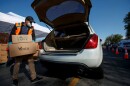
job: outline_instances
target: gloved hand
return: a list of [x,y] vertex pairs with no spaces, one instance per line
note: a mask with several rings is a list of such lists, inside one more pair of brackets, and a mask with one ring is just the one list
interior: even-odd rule
[[12,43],[13,42],[8,42],[8,45],[11,45]]
[[33,39],[32,42],[35,42]]

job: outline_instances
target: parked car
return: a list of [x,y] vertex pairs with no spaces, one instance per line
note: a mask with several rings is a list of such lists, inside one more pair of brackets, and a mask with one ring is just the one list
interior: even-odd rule
[[113,43],[109,44],[109,49],[112,50],[112,49],[116,50],[118,46],[118,43]]
[[126,47],[128,51],[129,49],[130,51],[130,40],[121,40],[118,44],[119,51],[124,51]]
[[119,44],[115,43],[111,45],[113,46],[112,47],[115,49],[119,46],[117,45]]
[[91,7],[91,3],[90,0],[43,0],[35,0],[32,4],[32,8],[34,9],[40,20],[41,21],[51,26],[54,29],[46,36],[45,40],[42,41],[43,49],[41,50],[40,59],[41,63],[45,66],[49,68],[54,68],[59,67],[66,66],[67,68],[71,67],[75,68],[77,73],[83,75],[86,73],[90,73],[89,71],[94,74],[95,74],[96,77],[102,77],[103,73],[102,69],[101,68],[101,64],[103,59],[103,55],[101,43],[99,36],[95,33],[92,27],[90,26],[89,21],[89,15]]

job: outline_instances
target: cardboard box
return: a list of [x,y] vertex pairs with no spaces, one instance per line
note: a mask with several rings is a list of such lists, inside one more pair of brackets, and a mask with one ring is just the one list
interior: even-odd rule
[[7,56],[3,56],[5,57],[0,57],[0,65],[2,63],[6,63],[7,61]]
[[39,54],[39,50],[38,49],[34,55],[33,53],[33,59],[36,59],[34,60],[38,59]]
[[36,53],[36,43],[32,42],[27,42],[29,43],[25,43],[11,44],[9,47],[10,58],[11,57],[15,57],[19,56],[32,54]]
[[12,43],[21,43],[32,42],[32,35],[12,35]]
[[9,38],[9,33],[6,33],[0,32],[0,43],[7,43]]
[[39,50],[39,45],[36,41],[36,50]]
[[37,53],[33,54],[33,59],[36,60],[38,59],[39,53],[40,52],[39,49],[39,45],[36,41],[36,52]]
[[8,44],[0,44],[0,51],[6,51],[8,46]]
[[39,50],[37,50],[36,53],[35,53],[32,55],[38,57],[39,53]]
[[0,57],[5,57],[6,56],[7,58],[8,54],[7,51],[0,51]]

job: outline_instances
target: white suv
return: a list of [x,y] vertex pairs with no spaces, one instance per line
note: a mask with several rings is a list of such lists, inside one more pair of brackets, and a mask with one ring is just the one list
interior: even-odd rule
[[100,68],[103,58],[102,46],[101,45],[100,38],[96,34],[92,28],[89,24],[89,15],[91,7],[91,3],[90,0],[34,0],[34,2],[32,4],[33,9],[34,9],[38,16],[40,20],[41,21],[51,26],[53,29],[47,36],[43,42],[43,49],[41,53],[40,54],[40,61],[45,65],[52,68],[53,67],[55,66],[55,68],[60,66],[63,65],[69,67],[73,65],[73,67],[76,67],[78,73],[83,74],[87,72],[87,74],[89,70],[94,72],[94,74],[101,75],[102,73],[101,68]]

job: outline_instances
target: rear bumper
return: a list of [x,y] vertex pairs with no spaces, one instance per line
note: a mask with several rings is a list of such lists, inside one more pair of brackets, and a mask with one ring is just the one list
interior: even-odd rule
[[53,55],[49,54],[40,54],[39,57],[41,61],[44,61],[52,63],[57,63],[68,64],[72,64],[85,65],[90,68],[96,68],[100,66],[102,62],[103,57],[102,52],[100,53],[96,53],[92,51],[94,50],[89,51],[91,50],[86,51],[88,50],[84,51],[84,53],[80,54],[51,54]]
[[90,68],[86,65],[82,63],[66,62],[62,62],[54,61],[44,60],[40,60],[40,61],[43,66],[44,67],[48,67],[46,68],[55,70],[59,69],[57,70],[61,69],[59,70],[73,71],[78,71],[79,69],[86,70],[88,71],[92,69],[93,68]]
[[81,51],[77,53],[54,53],[52,52],[47,54],[44,50],[42,50],[39,56],[40,60],[43,61],[49,62],[49,64],[54,63],[58,63],[59,65],[59,63],[64,65],[65,64],[80,65],[82,65],[88,68],[98,68],[101,64],[103,59],[103,55],[102,48],[100,45],[100,43],[96,49],[84,49]]

